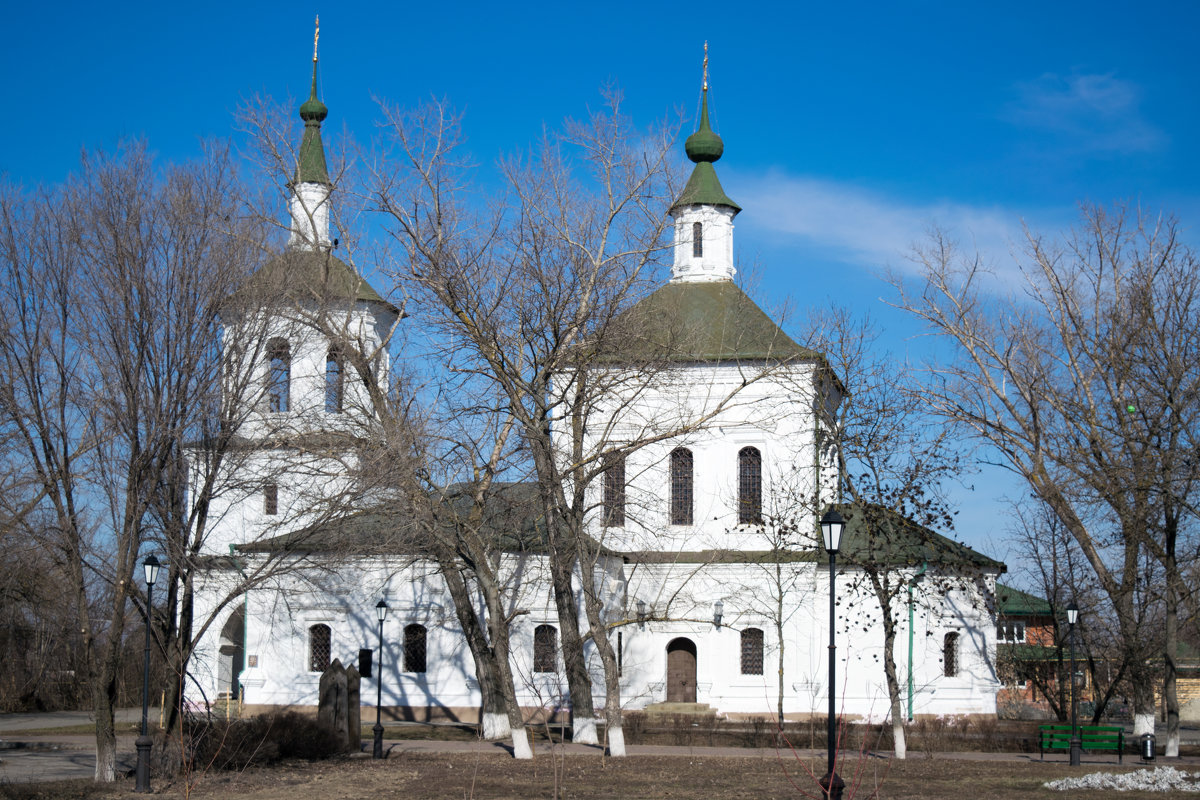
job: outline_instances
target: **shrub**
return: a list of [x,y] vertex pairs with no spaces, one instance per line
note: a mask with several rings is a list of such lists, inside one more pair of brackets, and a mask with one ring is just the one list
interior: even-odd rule
[[316,760],[334,755],[343,749],[343,743],[334,731],[320,725],[314,717],[292,712],[282,712],[234,720],[202,718],[189,722],[186,732],[190,743],[189,760],[193,769],[240,770],[251,764],[269,764],[285,759],[299,759]]

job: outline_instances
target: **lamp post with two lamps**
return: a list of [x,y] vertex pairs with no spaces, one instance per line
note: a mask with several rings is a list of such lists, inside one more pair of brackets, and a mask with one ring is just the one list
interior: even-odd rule
[[1071,711],[1071,737],[1069,743],[1069,765],[1074,766],[1080,766],[1082,746],[1077,721],[1076,669],[1075,652],[1075,636],[1074,632],[1079,612],[1076,602],[1072,598],[1066,609],[1069,631],[1068,635],[1070,650]]
[[828,747],[827,772],[820,780],[819,784],[829,800],[840,800],[844,787],[844,782],[836,772],[836,736],[837,726],[835,714],[836,688],[835,674],[836,662],[835,621],[835,564],[845,523],[841,515],[832,508],[821,519],[820,523],[825,548],[829,556],[829,658],[827,743]]
[[143,562],[146,586],[146,614],[142,710],[140,734],[135,743],[137,758],[135,774],[135,792],[148,794],[151,790],[149,781],[150,761],[150,753],[153,741],[148,732],[149,673],[152,609],[152,591],[162,565],[152,553]]
[[385,600],[381,599],[376,606],[378,622],[378,638],[379,650],[377,684],[376,720],[373,730],[374,737],[373,746],[373,759],[380,759],[384,758],[383,747],[383,727],[381,723],[381,694],[383,671],[383,626],[389,607]]

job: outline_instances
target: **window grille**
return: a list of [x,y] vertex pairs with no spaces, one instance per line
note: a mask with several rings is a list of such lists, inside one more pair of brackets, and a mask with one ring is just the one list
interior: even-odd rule
[[623,455],[610,455],[605,457],[603,525],[607,527],[618,527],[625,525],[625,464]]
[[272,482],[264,485],[263,493],[264,505],[264,514],[269,515],[276,515],[278,512],[278,485]]
[[691,451],[685,448],[678,448],[671,453],[671,524],[678,525],[693,525],[693,457]]
[[764,663],[764,634],[762,630],[757,628],[749,628],[741,631],[741,673],[745,675],[762,675]]
[[762,460],[760,451],[754,447],[745,447],[740,450],[738,456],[739,491],[738,518],[739,524],[756,524],[761,522],[762,504]]
[[427,632],[425,627],[419,624],[409,624],[404,629],[403,657],[404,663],[404,672],[415,673],[426,673],[427,637]]
[[534,635],[534,655],[533,672],[538,673],[551,673],[556,672],[557,633],[555,627],[550,625],[540,625],[535,628]]
[[326,367],[325,402],[325,413],[335,414],[342,413],[344,401],[344,379],[343,358],[340,352],[335,348],[328,351]]
[[331,658],[331,630],[329,626],[324,624],[317,624],[309,627],[309,671],[314,672],[323,672],[329,667]]
[[694,222],[692,230],[693,257],[700,258],[703,254],[703,249],[702,222]]
[[268,359],[269,363],[267,384],[268,406],[269,411],[275,413],[281,413],[289,411],[290,401],[290,348],[287,342],[281,339],[272,339],[268,346]]
[[945,677],[957,677],[959,670],[959,634],[955,632],[945,634],[943,649],[943,671]]

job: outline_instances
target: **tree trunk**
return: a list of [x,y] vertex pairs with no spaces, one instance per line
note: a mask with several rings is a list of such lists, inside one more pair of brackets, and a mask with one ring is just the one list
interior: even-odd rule
[[486,580],[480,580],[480,587],[483,592],[488,614],[488,623],[499,692],[504,702],[512,738],[513,756],[518,759],[532,759],[533,755],[516,694],[513,674],[509,658],[509,629],[498,587]]
[[785,722],[784,710],[785,682],[784,609],[784,587],[782,579],[782,568],[777,560],[775,567],[776,575],[775,590],[775,621],[778,651],[777,666],[777,723],[781,732]]
[[[582,549],[588,563],[581,568],[581,581],[584,599],[584,608],[590,631],[590,637],[601,659],[604,674],[605,692],[605,710],[606,735],[609,756],[622,757],[626,755],[621,704],[619,663],[602,616],[603,608],[603,598],[597,591],[593,561],[599,555],[588,549]],[[595,732],[593,716],[592,731]],[[589,675],[589,701],[590,697],[590,679]]]
[[1179,576],[1173,553],[1169,553],[1166,566],[1167,580],[1165,619],[1164,688],[1164,699],[1166,710],[1167,741],[1165,745],[1164,756],[1170,758],[1179,757],[1180,733],[1179,728],[1180,714],[1177,685],[1178,621],[1178,600]]
[[870,579],[880,606],[884,633],[884,668],[889,697],[889,703],[894,742],[894,754],[896,759],[906,759],[906,743],[904,725],[904,715],[901,692],[894,655],[894,648],[896,637],[896,623],[891,610],[891,597],[880,575],[872,573]]
[[480,726],[482,738],[489,741],[499,740],[510,736],[512,732],[503,695],[497,686],[498,680],[494,652],[488,644],[484,628],[475,611],[475,607],[464,579],[457,566],[443,558],[439,558],[439,567],[451,594],[456,616],[472,655],[481,695]]
[[550,554],[553,589],[560,629],[560,636],[564,670],[567,680],[571,704],[572,742],[579,744],[599,744],[596,728],[591,679],[585,662],[583,642],[578,620],[578,610],[572,580],[573,567],[578,561],[567,552],[573,552],[560,541],[552,545]]

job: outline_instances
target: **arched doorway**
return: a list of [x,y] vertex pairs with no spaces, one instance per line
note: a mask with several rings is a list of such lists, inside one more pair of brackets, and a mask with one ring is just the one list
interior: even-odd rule
[[230,616],[221,631],[219,645],[218,676],[218,696],[238,697],[238,679],[244,668],[244,609],[238,608]]
[[688,638],[677,638],[670,641],[667,646],[667,702],[695,703],[697,699],[697,654],[696,645]]

